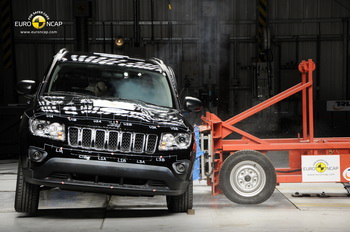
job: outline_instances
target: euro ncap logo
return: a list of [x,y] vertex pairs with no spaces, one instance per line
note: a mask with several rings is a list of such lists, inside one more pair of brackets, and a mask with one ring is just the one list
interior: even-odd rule
[[22,21],[15,21],[14,23],[15,27],[26,28],[30,28],[32,27],[37,30],[34,31],[36,31],[44,28],[44,27],[52,29],[52,28],[59,27],[63,25],[63,23],[62,21],[58,21],[50,20],[50,18],[48,14],[42,11],[35,11],[29,15],[28,20]]
[[321,173],[325,172],[327,168],[326,164],[322,162],[318,162],[316,165],[316,171],[320,173]]
[[45,27],[46,23],[46,19],[41,15],[35,15],[37,16],[33,17],[32,22],[32,26],[37,29],[43,29],[41,28]]

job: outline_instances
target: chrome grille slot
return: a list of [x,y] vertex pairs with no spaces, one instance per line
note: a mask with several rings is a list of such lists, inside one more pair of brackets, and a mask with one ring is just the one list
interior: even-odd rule
[[134,134],[134,138],[133,151],[137,153],[142,153],[144,148],[145,140],[145,136],[144,134],[136,133]]
[[92,138],[92,131],[93,130],[84,128],[83,130],[82,128],[82,138],[81,143],[82,147],[89,148],[91,148]]
[[112,130],[107,130],[90,128],[68,127],[68,142],[70,146],[75,147],[105,151],[115,152],[136,153],[144,153],[151,154],[155,153],[158,136],[154,134],[148,134],[128,132],[124,132]]
[[78,146],[78,135],[79,131],[78,128],[74,127],[70,127],[68,130],[68,143],[72,146]]
[[115,131],[109,131],[109,135],[107,145],[107,149],[110,151],[116,151],[118,147],[119,135],[119,133]]
[[103,150],[104,148],[106,136],[106,132],[102,130],[96,130],[95,141],[94,146],[96,149]]
[[133,134],[124,132],[122,133],[121,134],[121,139],[120,150],[123,152],[130,152],[131,150],[132,135]]
[[157,135],[152,134],[148,134],[147,136],[146,143],[146,147],[145,152],[149,154],[153,154],[155,152],[157,141]]

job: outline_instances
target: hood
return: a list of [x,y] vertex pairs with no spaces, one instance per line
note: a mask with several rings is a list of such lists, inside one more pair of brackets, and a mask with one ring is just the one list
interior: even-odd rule
[[168,124],[180,126],[185,126],[182,115],[178,110],[145,103],[146,102],[127,100],[114,100],[95,98],[86,98],[86,96],[41,96],[37,101],[38,104],[35,110],[36,114],[44,114],[52,116],[67,118],[91,119],[122,120],[133,122],[159,124]]

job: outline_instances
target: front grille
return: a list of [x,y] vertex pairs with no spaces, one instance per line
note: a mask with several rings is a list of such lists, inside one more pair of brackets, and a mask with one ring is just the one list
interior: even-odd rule
[[112,130],[108,130],[88,128],[70,127],[68,129],[68,142],[70,146],[103,151],[117,152],[132,153],[142,153],[153,154],[155,151],[158,137],[154,134],[149,134],[130,132],[124,132]]

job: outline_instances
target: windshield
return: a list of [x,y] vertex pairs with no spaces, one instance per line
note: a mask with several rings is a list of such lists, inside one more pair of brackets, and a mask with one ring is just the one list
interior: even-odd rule
[[159,72],[142,69],[107,65],[83,64],[66,62],[68,63],[59,63],[55,69],[48,84],[46,92],[47,95],[65,94],[80,94],[94,96],[102,98],[112,99],[138,100],[156,105],[168,107],[173,107],[173,103],[172,96],[168,81],[165,75]]

